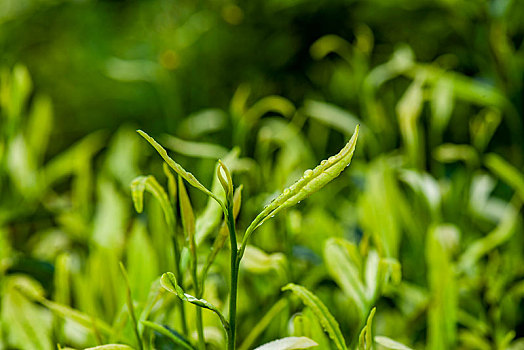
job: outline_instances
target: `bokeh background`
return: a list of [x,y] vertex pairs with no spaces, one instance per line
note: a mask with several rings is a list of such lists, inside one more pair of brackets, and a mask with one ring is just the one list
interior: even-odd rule
[[[229,159],[236,184],[245,184],[239,226],[244,229],[264,204],[320,161],[340,150],[359,122],[362,127],[354,163],[329,187],[262,228],[254,238],[252,254],[242,273],[239,313],[239,344],[244,349],[291,334],[311,336],[324,349],[331,347],[314,316],[293,299],[283,304],[280,289],[287,281],[303,284],[319,295],[340,323],[348,344],[354,344],[372,306],[377,306],[375,331],[417,349],[522,349],[524,332],[524,249],[521,207],[524,196],[524,3],[519,0],[398,0],[338,1],[283,0],[245,1],[211,0],[190,1],[0,0],[0,179],[1,347],[8,349],[52,349],[57,344],[80,348],[114,341],[135,346],[131,324],[125,317],[125,288],[117,263],[125,262],[138,310],[145,307],[158,275],[173,268],[168,232],[158,203],[146,198],[145,213],[138,215],[133,208],[129,184],[137,175],[154,174],[162,185],[166,183],[159,156],[133,130],[144,129],[172,152],[178,161],[208,185],[212,183],[216,158]],[[361,307],[346,276],[354,268],[366,286],[365,264],[375,258],[395,271],[403,273],[374,287]],[[201,194],[190,189],[195,210],[201,219],[200,246],[202,262],[222,219]],[[225,309],[227,297],[227,254],[222,253],[206,287],[206,296]],[[173,301],[168,298],[144,317],[177,330]],[[211,347],[223,348],[224,336],[212,314],[205,319]],[[91,330],[87,316],[112,326],[106,335]],[[175,348],[159,335],[148,337],[159,348]],[[299,315],[312,324],[310,330],[292,326]],[[261,315],[272,310],[268,323],[256,328]],[[82,321],[71,316],[72,308],[82,312]],[[339,248],[341,256],[328,253]]]

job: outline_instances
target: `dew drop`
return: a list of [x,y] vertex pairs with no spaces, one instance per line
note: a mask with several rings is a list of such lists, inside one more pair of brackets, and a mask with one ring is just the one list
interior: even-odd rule
[[322,165],[326,165],[328,161],[326,160],[322,160],[320,164]]
[[284,195],[288,195],[290,193],[290,189],[285,189],[283,193]]
[[311,176],[313,172],[313,170],[309,169],[308,169],[304,172],[303,177],[307,178]]
[[335,156],[331,156],[331,157],[327,160],[331,163],[335,161]]

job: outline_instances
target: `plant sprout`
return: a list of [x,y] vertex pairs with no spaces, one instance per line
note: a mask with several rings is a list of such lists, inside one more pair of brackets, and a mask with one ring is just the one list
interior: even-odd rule
[[[184,231],[189,243],[190,259],[190,267],[193,283],[194,296],[185,293],[180,285],[182,278],[179,269],[179,252],[175,253],[177,264],[177,270],[175,274],[169,272],[164,274],[161,279],[161,285],[170,292],[178,296],[182,301],[191,303],[197,306],[196,317],[199,349],[205,349],[205,342],[203,333],[201,308],[211,310],[218,316],[227,335],[227,349],[232,350],[236,349],[236,317],[239,267],[249,240],[254,231],[285,208],[291,207],[318,191],[335,178],[350,164],[355,150],[359,132],[359,125],[357,125],[351,138],[339,153],[321,162],[316,168],[306,170],[301,178],[285,190],[260,212],[247,228],[239,247],[237,240],[237,231],[235,221],[239,206],[240,196],[235,193],[231,172],[223,162],[219,160],[217,170],[217,175],[225,194],[224,200],[203,185],[194,175],[187,171],[169,156],[164,148],[145,132],[138,130],[139,134],[153,146],[169,167],[179,175],[178,187],[181,217]],[[197,256],[195,238],[195,226],[193,210],[185,189],[183,180],[215,200],[222,209],[230,239],[230,275],[229,319],[225,318],[217,308],[202,298],[204,283],[207,271],[217,252],[223,244],[225,230],[221,230],[216,243],[200,279],[197,269]],[[163,207],[172,212],[167,203],[165,192],[158,189],[156,181],[151,177],[134,180],[134,197],[135,203],[140,202],[144,187],[150,191],[164,203]],[[172,222],[171,214],[165,212],[167,222]],[[297,342],[311,345],[312,343],[299,339]],[[137,205],[137,210],[143,207]],[[174,244],[176,250],[178,245]]]

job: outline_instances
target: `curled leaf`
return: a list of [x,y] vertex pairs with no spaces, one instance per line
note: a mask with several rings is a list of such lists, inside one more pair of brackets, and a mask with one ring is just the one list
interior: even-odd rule
[[131,184],[131,188],[133,201],[136,211],[140,214],[143,210],[143,195],[144,191],[150,192],[159,202],[163,211],[167,223],[170,228],[173,228],[175,221],[172,207],[168,196],[164,189],[157,181],[154,176],[150,175],[148,176],[140,176],[134,179]]
[[226,194],[226,198],[230,201],[232,194],[233,196],[233,184],[231,174],[229,170],[221,160],[218,161],[219,165],[217,169],[217,175],[220,182]]

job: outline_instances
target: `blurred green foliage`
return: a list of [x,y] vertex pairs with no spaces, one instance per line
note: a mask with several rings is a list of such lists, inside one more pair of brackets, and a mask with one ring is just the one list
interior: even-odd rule
[[[159,277],[166,271],[176,272],[173,232],[179,241],[182,266],[179,282],[223,311],[227,310],[228,256],[221,250],[207,272],[206,287],[196,293],[179,210],[177,184],[172,174],[163,170],[157,154],[133,131],[139,125],[172,152],[173,157],[216,193],[222,191],[214,169],[220,157],[232,171],[235,185],[244,185],[238,226],[244,230],[264,205],[321,160],[338,151],[360,122],[361,133],[352,165],[325,189],[261,227],[248,246],[241,267],[238,312],[238,347],[244,350],[287,336],[310,337],[323,349],[401,346],[392,339],[415,349],[521,349],[524,345],[524,235],[522,217],[524,194],[524,6],[520,0],[419,0],[319,1],[299,0],[233,1],[224,0],[188,1],[0,0],[0,349],[82,348],[118,342],[138,349],[137,333],[147,348],[176,349],[197,344],[193,305],[184,305],[188,329],[181,323],[179,299],[160,288]],[[205,257],[225,228],[219,206],[190,187],[188,194],[195,212],[194,239],[199,257]],[[208,348],[225,348],[225,338],[218,317],[204,310],[204,330]],[[134,211],[130,184],[147,191],[140,215]],[[125,279],[118,262],[125,262]]]

